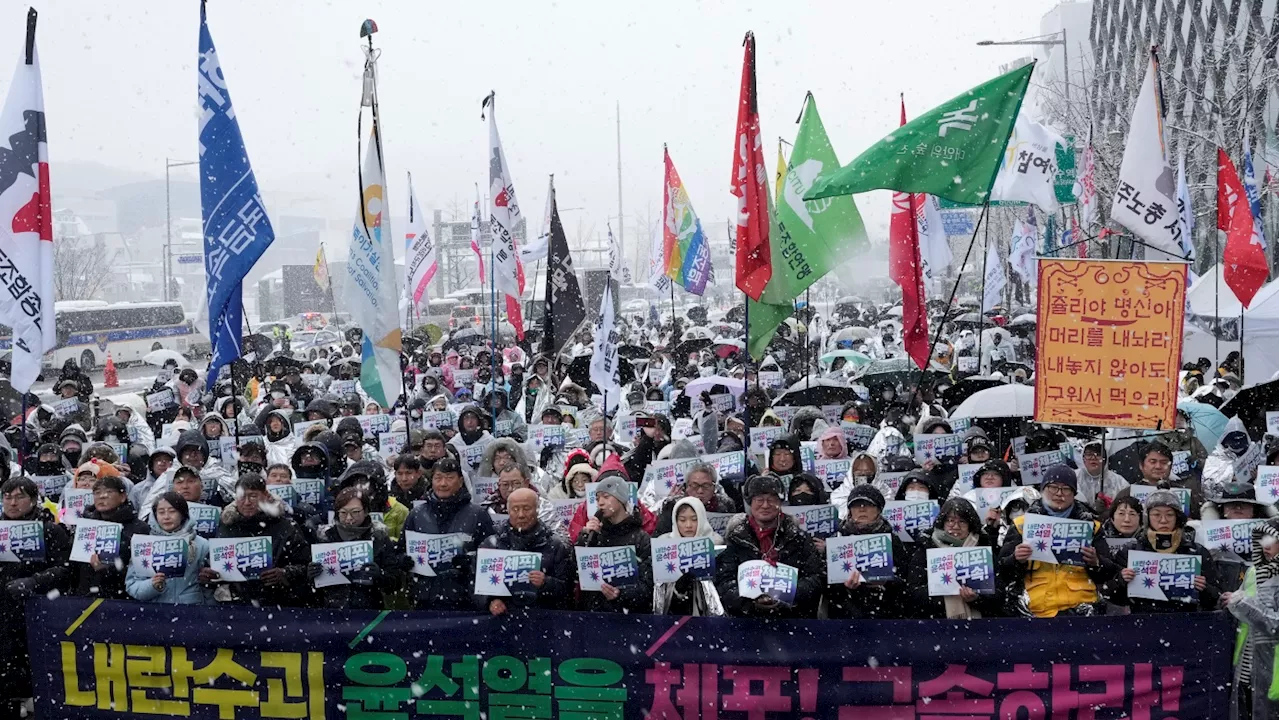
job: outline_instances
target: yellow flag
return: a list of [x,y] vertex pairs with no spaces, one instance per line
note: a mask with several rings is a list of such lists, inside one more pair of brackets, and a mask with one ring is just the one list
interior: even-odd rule
[[783,183],[787,173],[787,163],[783,151],[783,145],[780,137],[778,145],[778,161],[775,182],[776,187],[775,198],[782,198]]
[[323,247],[322,244],[317,253],[315,264],[313,270],[313,276],[317,285],[326,290],[329,289],[329,273]]

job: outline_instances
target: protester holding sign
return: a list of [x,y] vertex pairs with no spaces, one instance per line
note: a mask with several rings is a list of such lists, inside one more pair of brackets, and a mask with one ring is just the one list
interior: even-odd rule
[[828,584],[825,592],[828,617],[832,619],[899,619],[907,616],[906,608],[907,588],[905,579],[909,568],[910,555],[887,521],[881,515],[886,502],[884,496],[872,484],[864,483],[851,488],[847,502],[847,513],[839,529],[839,536],[859,536],[887,534],[891,552],[893,579],[868,582],[856,568],[845,582]]
[[135,563],[129,563],[126,574],[126,588],[129,596],[138,601],[166,604],[207,604],[212,602],[212,592],[198,581],[200,568],[207,565],[209,552],[208,541],[196,534],[195,524],[190,515],[187,501],[177,493],[171,491],[163,494],[156,503],[148,523],[150,536],[179,539],[185,541],[186,551],[185,563],[181,575],[140,567]]
[[493,533],[493,523],[487,511],[472,502],[472,498],[464,483],[462,470],[458,462],[451,457],[445,457],[436,462],[433,469],[432,488],[422,504],[411,511],[403,530],[435,535],[460,534],[465,536],[462,551],[457,554],[449,567],[435,568],[435,576],[410,575],[410,593],[418,609],[445,610],[471,609],[475,556],[478,544]]
[[[1099,522],[1088,508],[1075,500],[1077,481],[1075,471],[1062,463],[1050,467],[1045,471],[1041,489],[1042,497],[1031,504],[1026,514],[1015,519],[1013,527],[1009,529],[999,555],[998,569],[1002,583],[1010,585],[1009,603],[1013,613],[1038,617],[1054,617],[1058,615],[1093,615],[1098,613],[1100,600],[1098,588],[1118,574],[1118,567],[1113,561]],[[1084,566],[1049,563],[1031,559],[1033,548],[1023,540],[1024,523],[1030,514],[1093,522],[1094,530],[1092,541],[1081,550]]]
[[981,546],[990,547],[988,538],[982,534],[982,524],[972,504],[960,498],[952,498],[943,504],[930,532],[922,535],[917,543],[919,547],[911,557],[908,584],[914,613],[917,618],[973,619],[999,616],[1002,612],[1003,599],[1000,593],[983,594],[961,583],[958,595],[931,596],[929,592],[928,573],[928,550],[938,548],[973,548]]
[[480,464],[485,450],[493,439],[492,435],[484,428],[484,423],[480,409],[474,405],[466,405],[459,414],[457,426],[457,434],[449,441],[456,449],[461,459],[467,477],[476,472]]
[[520,488],[511,492],[506,501],[509,522],[499,526],[497,532],[489,536],[481,543],[480,548],[522,552],[536,552],[542,555],[541,569],[529,573],[529,585],[533,590],[513,589],[508,597],[475,596],[477,607],[493,615],[501,615],[515,608],[568,609],[572,607],[572,597],[575,580],[575,566],[573,556],[567,543],[540,520],[538,513],[539,497],[532,489]]
[[[795,520],[781,511],[785,491],[782,481],[774,475],[759,475],[749,479],[743,487],[743,498],[747,508],[746,517],[731,522],[725,533],[726,548],[717,559],[716,586],[728,615],[744,617],[815,618],[825,581],[825,561],[816,550],[811,537],[798,526]],[[738,570],[740,565],[753,560],[786,565],[797,569],[798,577],[794,605],[785,605],[765,595],[749,601],[739,595]]]
[[1077,477],[1079,492],[1078,500],[1092,508],[1095,512],[1102,513],[1106,508],[1130,483],[1108,468],[1103,442],[1091,441],[1085,444],[1082,452],[1083,466],[1077,470]]
[[[318,590],[323,607],[338,609],[380,609],[386,606],[383,599],[400,588],[406,571],[411,564],[400,545],[391,539],[383,522],[375,522],[370,515],[371,497],[356,486],[347,486],[339,492],[334,501],[334,523],[322,526],[316,534],[316,543],[342,543],[370,541],[373,547],[373,562],[356,567],[343,573],[350,583],[329,585]],[[307,565],[307,576],[314,581],[323,571],[321,565],[313,561]]]
[[533,487],[532,478],[528,466],[512,462],[497,466],[497,485],[495,491],[488,496],[482,504],[496,518],[507,516],[509,512],[509,499],[512,493],[521,489],[529,489],[533,491],[538,501],[537,512],[542,523],[553,533],[559,535],[566,535],[567,531],[561,521],[554,505],[550,500],[539,495]]
[[[1149,496],[1146,503],[1146,530],[1138,535],[1137,542],[1133,547],[1120,550],[1115,557],[1123,583],[1111,600],[1115,604],[1129,607],[1133,614],[1176,612],[1209,611],[1218,607],[1219,590],[1206,579],[1214,575],[1213,560],[1209,552],[1193,541],[1186,527],[1187,518],[1177,497],[1168,492],[1156,492]],[[1199,572],[1193,576],[1193,586],[1198,595],[1198,602],[1188,602],[1129,597],[1126,587],[1137,577],[1129,562],[1131,552],[1155,553],[1169,555],[1194,556],[1200,559]]]
[[637,509],[632,507],[628,474],[621,460],[615,455],[610,455],[601,469],[595,487],[598,510],[586,523],[574,546],[588,548],[629,546],[634,548],[638,566],[638,580],[619,588],[606,582],[601,584],[600,592],[582,591],[579,602],[580,609],[593,612],[648,613],[652,611],[653,591],[652,571],[648,560],[651,552],[649,535],[643,528]]
[[1240,591],[1221,594],[1220,602],[1240,623],[1235,640],[1233,659],[1236,665],[1231,703],[1232,717],[1246,717],[1250,711],[1253,718],[1276,718],[1277,700],[1280,695],[1280,659],[1276,653],[1278,628],[1280,620],[1277,609],[1277,597],[1280,592],[1280,571],[1277,566],[1280,555],[1280,534],[1276,519],[1272,518],[1251,532],[1252,548],[1250,556],[1251,563]]
[[696,498],[705,512],[724,513],[738,513],[738,507],[721,488],[716,468],[712,465],[705,463],[699,463],[686,471],[683,484],[669,497],[664,500],[657,514],[656,536],[666,536],[674,530],[673,522],[677,506],[684,498]]
[[1154,488],[1184,488],[1190,492],[1190,519],[1200,520],[1200,509],[1204,501],[1199,480],[1181,479],[1172,473],[1173,455],[1168,446],[1158,441],[1153,441],[1146,444],[1140,451],[1140,460],[1139,469],[1141,476],[1137,482],[1117,493],[1116,499],[1134,494],[1132,485]]
[[[683,573],[675,582],[654,582],[653,613],[658,614],[668,614],[684,616],[721,616],[726,614],[712,578],[702,579],[691,571]],[[708,522],[704,505],[698,497],[690,495],[676,499],[668,522],[674,529],[661,535],[658,539],[667,540],[705,538],[715,545],[724,543]]]
[[99,478],[93,485],[93,508],[84,510],[83,517],[92,520],[116,523],[122,526],[119,539],[119,553],[117,558],[105,559],[92,552],[87,563],[77,565],[78,576],[72,592],[77,595],[109,599],[125,599],[127,595],[125,588],[125,570],[130,560],[130,542],[134,534],[146,534],[148,529],[146,524],[138,520],[137,512],[127,498],[127,490],[124,481],[118,475]]
[[[307,566],[310,561],[309,543],[303,532],[290,517],[279,500],[268,492],[264,479],[256,474],[240,475],[235,487],[236,500],[223,509],[217,537],[221,539],[244,538],[270,538],[271,564],[254,578],[241,582],[220,583],[214,598],[221,602],[261,606],[304,607],[313,600],[313,592],[307,580]],[[215,582],[224,568],[214,567],[201,570],[201,582]]]

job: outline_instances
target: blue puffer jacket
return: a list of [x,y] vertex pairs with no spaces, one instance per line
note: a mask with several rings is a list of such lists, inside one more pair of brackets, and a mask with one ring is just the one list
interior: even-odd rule
[[186,568],[182,577],[167,577],[163,591],[157,591],[152,584],[153,573],[129,566],[126,576],[126,590],[129,596],[138,601],[165,604],[212,604],[212,592],[198,583],[199,568],[207,565],[209,550],[207,539],[195,535],[191,520],[173,532],[162,530],[153,514],[148,520],[150,535],[178,537],[185,537],[189,542]]

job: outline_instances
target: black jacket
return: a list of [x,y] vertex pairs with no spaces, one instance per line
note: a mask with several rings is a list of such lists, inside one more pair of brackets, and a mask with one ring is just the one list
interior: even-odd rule
[[418,610],[473,610],[474,575],[477,546],[494,531],[493,522],[487,511],[471,502],[470,494],[463,485],[451,498],[440,499],[432,491],[424,498],[424,504],[412,510],[404,525],[404,530],[430,534],[459,534],[468,536],[462,552],[457,555],[450,568],[437,568],[435,578],[414,574],[410,576],[410,591]]
[[[1189,533],[1185,528],[1179,545],[1172,554],[1199,556],[1201,561],[1201,569],[1199,573],[1207,579],[1205,590],[1199,592],[1199,603],[1186,603],[1178,601],[1164,601],[1145,598],[1130,598],[1127,591],[1128,587],[1122,580],[1113,584],[1114,590],[1108,599],[1114,604],[1129,607],[1132,614],[1170,613],[1204,611],[1210,612],[1217,609],[1220,591],[1214,584],[1215,574],[1213,557],[1209,551],[1188,538]],[[1128,568],[1128,558],[1131,550],[1146,552],[1156,552],[1147,533],[1139,532],[1137,536],[1137,544],[1131,548],[1121,549],[1114,559],[1119,569]]]
[[542,555],[541,570],[546,576],[543,586],[531,593],[518,591],[507,597],[476,595],[475,599],[477,607],[487,612],[489,603],[492,599],[501,599],[510,608],[572,609],[573,595],[576,579],[576,564],[573,551],[564,540],[553,533],[539,520],[535,526],[524,532],[517,531],[505,523],[482,542],[480,548],[527,552],[537,552]]
[[[929,596],[928,581],[927,550],[942,547],[932,538],[932,530],[927,533],[922,533],[917,543],[918,547],[910,562],[910,568],[907,576],[910,610],[918,619],[946,619],[947,615],[943,596]],[[984,618],[997,617],[1002,614],[1004,603],[1002,593],[1002,586],[997,576],[994,594],[980,595],[972,605]],[[993,547],[993,564],[998,565],[994,560],[998,552],[990,543],[988,534],[977,532],[978,543],[975,547]]]
[[82,514],[85,518],[119,523],[123,526],[120,541],[120,552],[118,561],[104,563],[104,567],[96,572],[89,563],[76,563],[77,576],[73,593],[80,596],[110,599],[129,599],[125,589],[125,578],[127,569],[131,559],[131,539],[136,534],[144,535],[149,533],[149,526],[138,519],[136,511],[131,503],[127,500],[114,510],[102,514],[95,509],[88,509]]
[[660,444],[656,443],[645,432],[639,432],[634,447],[631,452],[621,458],[629,479],[635,482],[639,482],[650,464],[656,460],[659,453],[670,441],[665,441]]
[[[401,585],[407,569],[412,565],[402,546],[389,538],[384,527],[380,523],[375,526],[366,516],[366,523],[356,540],[373,540],[373,567],[360,573],[370,584],[357,583],[328,586],[317,591],[321,597],[321,606],[329,608],[382,610],[385,606],[382,596],[395,592]],[[349,540],[340,535],[336,525],[325,525],[317,534],[317,543],[328,543],[343,542]]]
[[66,591],[76,571],[68,561],[71,548],[71,537],[63,526],[57,523],[50,512],[37,504],[25,519],[42,521],[43,526],[45,553],[43,559],[26,559],[16,563],[0,563],[0,586],[8,592],[0,597],[0,698],[30,697],[32,692],[24,610],[26,598],[53,590]]
[[408,490],[402,489],[393,479],[390,484],[389,495],[408,508],[412,509],[414,501],[425,499],[431,488],[426,474],[413,486]]
[[839,535],[844,536],[885,533],[890,535],[895,578],[883,583],[862,583],[852,591],[840,583],[827,585],[825,592],[827,600],[828,617],[832,619],[899,619],[909,617],[906,579],[909,569],[911,556],[888,522],[880,518],[878,524],[860,531],[847,518],[839,529]]
[[745,517],[730,524],[725,536],[726,547],[717,558],[716,587],[727,614],[734,616],[786,618],[815,618],[826,580],[825,559],[819,555],[811,537],[789,516],[784,513],[779,516],[779,524],[775,532],[775,545],[778,554],[777,562],[797,568],[798,574],[797,588],[794,606],[777,605],[772,609],[763,609],[753,600],[741,598],[738,592],[738,568],[744,562],[763,559],[756,534]]
[[305,534],[277,502],[278,515],[263,511],[249,518],[243,517],[232,503],[223,510],[217,538],[271,537],[272,543],[272,567],[284,569],[287,579],[283,585],[269,586],[258,580],[225,584],[234,603],[302,607],[314,604],[315,598],[314,588],[307,578],[307,566],[310,562],[310,546]]
[[614,547],[631,546],[635,548],[639,573],[637,582],[619,588],[620,594],[614,601],[607,600],[601,592],[582,591],[579,600],[579,609],[594,612],[608,612],[638,614],[651,614],[653,604],[653,586],[651,562],[650,537],[644,530],[637,515],[631,514],[617,524],[603,522],[599,533],[581,532],[575,546],[584,547]]

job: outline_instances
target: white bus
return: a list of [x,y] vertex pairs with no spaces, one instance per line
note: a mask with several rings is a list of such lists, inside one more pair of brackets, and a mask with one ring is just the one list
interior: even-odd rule
[[[99,301],[68,301],[55,303],[56,348],[45,355],[42,363],[47,367],[60,367],[68,359],[74,359],[80,367],[87,370],[103,365],[109,351],[115,363],[140,362],[142,357],[155,350],[168,349],[186,354],[199,342],[180,302],[155,302],[110,304]],[[11,350],[12,334],[8,327],[0,327],[0,350]]]

